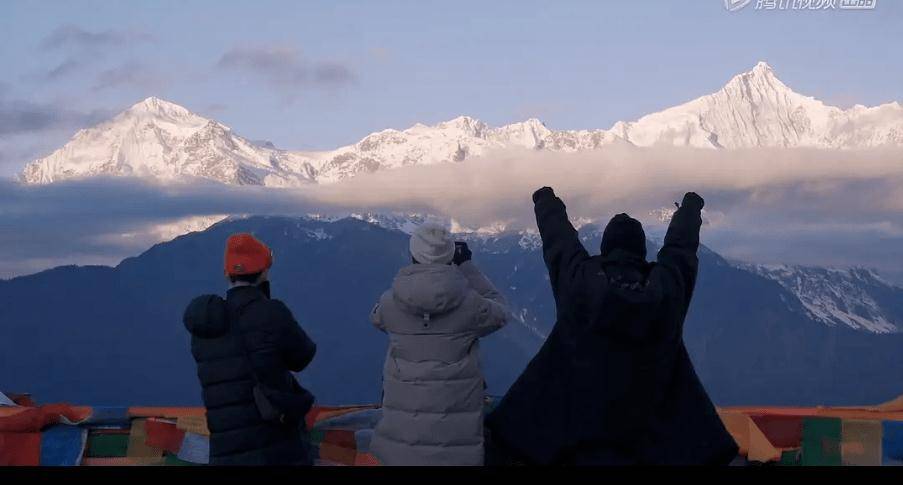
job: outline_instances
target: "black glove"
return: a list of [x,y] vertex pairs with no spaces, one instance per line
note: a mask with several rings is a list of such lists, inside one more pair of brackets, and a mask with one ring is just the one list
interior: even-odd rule
[[704,199],[694,192],[689,192],[685,194],[682,202],[681,207],[693,208],[694,209],[701,210],[704,205]]
[[452,261],[455,265],[459,265],[471,260],[472,254],[466,242],[455,242],[455,253]]
[[533,193],[532,197],[534,204],[545,198],[550,197],[554,197],[555,193],[551,187],[546,186],[539,189]]

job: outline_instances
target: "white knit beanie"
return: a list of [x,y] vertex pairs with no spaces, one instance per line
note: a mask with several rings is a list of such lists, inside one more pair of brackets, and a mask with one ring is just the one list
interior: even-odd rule
[[448,230],[441,226],[431,223],[424,223],[417,228],[411,235],[409,248],[411,254],[416,261],[422,264],[447,264],[453,260],[455,249],[454,242],[451,235]]

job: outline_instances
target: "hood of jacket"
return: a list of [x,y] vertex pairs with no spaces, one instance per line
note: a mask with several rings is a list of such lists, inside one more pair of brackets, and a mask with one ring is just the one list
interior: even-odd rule
[[392,287],[394,297],[401,307],[410,313],[423,314],[441,314],[459,307],[465,298],[468,282],[466,278],[456,266],[439,264],[414,264],[402,268],[394,279]]
[[616,249],[607,257],[600,257],[601,273],[607,280],[607,291],[601,296],[602,300],[601,307],[605,308],[605,313],[599,317],[607,322],[604,326],[611,328],[620,336],[639,340],[647,340],[653,322],[660,318],[661,312],[660,307],[664,296],[659,286],[652,284],[648,278],[654,263],[649,263],[632,252]]
[[601,265],[609,279],[609,282],[615,286],[622,287],[632,287],[636,288],[636,283],[644,287],[652,265],[642,257],[631,251],[616,248],[607,255],[599,257]]
[[640,258],[645,259],[647,253],[645,233],[640,222],[624,213],[621,213],[614,216],[604,229],[600,249],[602,257],[608,257],[615,251],[620,250],[634,254]]
[[191,334],[200,338],[216,338],[225,334],[228,330],[229,324],[228,325],[227,309],[225,300],[218,295],[209,294],[197,297],[191,301],[185,311],[183,318],[183,322],[186,328]]

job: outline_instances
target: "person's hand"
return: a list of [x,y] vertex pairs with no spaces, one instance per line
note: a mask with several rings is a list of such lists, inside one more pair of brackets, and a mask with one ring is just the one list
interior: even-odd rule
[[546,186],[539,189],[533,193],[532,198],[534,203],[538,203],[541,200],[547,197],[554,197],[555,193],[551,187]]
[[455,265],[459,265],[471,260],[472,254],[466,242],[455,242],[455,253],[452,261]]
[[700,196],[694,192],[689,192],[685,194],[682,202],[681,207],[686,206],[689,208],[694,208],[700,211],[704,206],[704,199]]

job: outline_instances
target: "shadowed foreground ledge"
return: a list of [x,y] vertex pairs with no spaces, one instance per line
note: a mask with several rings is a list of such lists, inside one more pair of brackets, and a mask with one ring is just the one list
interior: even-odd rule
[[[208,463],[209,436],[203,407],[95,407],[64,404],[37,404],[27,395],[9,395],[14,405],[0,405],[0,465],[53,466],[120,466],[199,465]],[[718,409],[720,417],[740,448],[741,462],[750,465],[764,464],[782,466],[835,465],[903,466],[903,401],[902,397],[877,406],[847,407],[726,407]],[[374,466],[380,463],[369,451],[369,442],[382,411],[375,405],[314,406],[306,418],[310,441],[316,451],[316,466]],[[498,400],[491,397],[486,404],[488,412]]]

